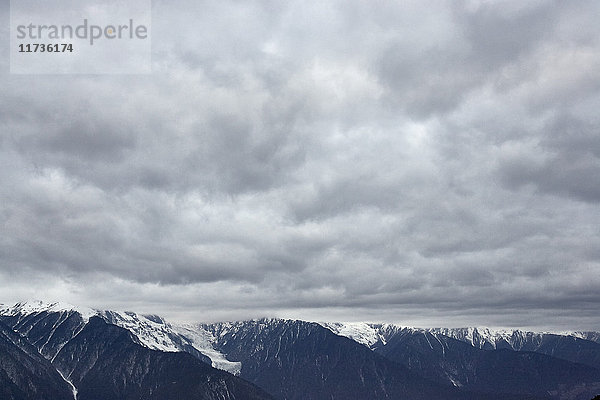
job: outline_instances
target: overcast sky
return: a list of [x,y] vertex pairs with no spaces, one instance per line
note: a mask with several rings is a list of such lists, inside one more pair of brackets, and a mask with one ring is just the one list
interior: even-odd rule
[[383,321],[420,326],[480,326],[600,330],[600,4],[597,0],[463,1],[239,1],[155,0],[153,4],[153,73],[149,75],[10,75],[8,53],[8,1],[2,0],[0,79],[0,304],[35,298],[65,301],[81,305],[158,313],[174,319],[207,321],[274,316],[314,320]]

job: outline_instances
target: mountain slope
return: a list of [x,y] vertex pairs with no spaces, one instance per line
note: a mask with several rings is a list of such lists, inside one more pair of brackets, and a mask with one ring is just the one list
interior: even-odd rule
[[[506,349],[496,350],[483,350],[473,347],[466,343],[441,335],[434,335],[430,332],[404,331],[390,338],[386,345],[379,348],[375,351],[418,372],[422,375],[441,382],[448,382],[469,390],[492,393],[502,391],[515,394],[544,396],[551,392],[569,390],[581,385],[592,386],[600,383],[600,371],[585,365],[579,364],[533,352],[518,352]],[[594,394],[592,389],[588,394]]]
[[570,332],[568,335],[576,337],[582,339],[595,342],[596,343],[600,343],[600,332],[586,331],[579,331],[575,332]]
[[[109,311],[83,309],[60,303],[28,302],[0,308],[0,319],[22,334],[21,340],[29,346],[41,359],[60,379],[61,385],[66,386],[72,399],[72,390],[76,390],[78,400],[148,399],[271,399],[269,395],[246,381],[210,367],[210,359],[190,344],[204,343],[196,331],[191,339],[181,334],[177,330],[185,331],[185,327],[174,327],[159,317]],[[29,399],[27,389],[21,394],[6,381],[1,387],[16,394],[3,393],[2,399]],[[109,323],[113,322],[126,326],[128,330]],[[69,379],[69,384],[61,377],[60,373]],[[69,398],[62,395],[56,398]],[[45,400],[55,399],[49,396]]]
[[[345,335],[366,345],[376,352],[391,360],[399,363],[429,379],[475,391],[493,393],[500,391],[521,395],[550,396],[554,398],[570,398],[565,393],[576,389],[583,397],[593,393],[600,384],[600,372],[593,367],[542,354],[545,335],[530,336],[539,338],[537,349],[540,353],[528,352],[519,352],[507,349],[495,349],[503,346],[500,338],[493,342],[494,336],[490,330],[459,329],[453,330],[403,328],[395,325],[355,323],[348,324],[338,323],[323,323],[322,325],[338,334]],[[590,361],[589,354],[573,351],[570,347],[572,359]],[[571,337],[564,337],[561,343],[572,344],[575,340],[579,344],[585,341]],[[440,332],[448,332],[463,340],[455,339],[445,335]],[[556,349],[560,349],[556,342],[548,341]],[[514,341],[515,346],[526,341]]]
[[191,354],[216,368],[238,375],[241,367],[239,363],[229,361],[212,346],[214,339],[210,333],[185,324],[172,324],[157,316],[150,315],[146,316],[131,312],[123,311],[103,311],[77,307],[63,303],[47,303],[39,301],[18,303],[14,306],[0,308],[0,320],[22,334],[43,353],[46,358],[52,359],[64,345],[82,329],[91,316],[99,316],[109,323],[125,328],[134,334],[137,342],[150,349],[168,352],[178,352],[183,351]]
[[119,326],[128,330],[135,335],[139,343],[150,349],[168,352],[178,352],[183,351],[191,354],[206,363],[211,364],[211,359],[202,353],[198,348],[194,347],[194,343],[188,338],[178,333],[175,328],[161,317],[157,316],[145,316],[130,312],[102,311],[97,314],[110,324]]
[[[78,390],[79,400],[202,398],[264,398],[268,395],[247,382],[211,368],[210,364],[232,372],[268,391],[278,399],[410,399],[470,400],[543,399],[586,400],[600,385],[600,373],[593,367],[542,354],[546,352],[594,363],[598,344],[574,335],[526,334],[470,328],[449,330],[407,328],[392,324],[340,323],[319,324],[301,321],[273,319],[211,324],[173,324],[158,316],[123,312],[90,310],[59,303],[32,302],[0,307],[0,320],[24,336],[20,340],[33,344],[28,348],[52,368],[56,367]],[[0,371],[0,398],[17,399],[22,395]],[[534,348],[537,352],[516,352],[515,348],[522,349]],[[61,384],[69,389],[69,385],[61,378]],[[579,333],[589,338],[594,333]]]
[[70,385],[65,381],[51,364],[33,347],[6,325],[0,323],[0,399],[5,400],[59,400],[72,399],[73,395]]
[[79,309],[73,306],[56,303],[48,303],[37,302],[33,303],[18,303],[14,306],[3,310],[0,314],[0,320],[17,332],[26,337],[29,343],[35,346],[44,357],[51,360],[65,344],[83,328],[90,314],[87,310]]
[[[518,351],[526,351],[539,353],[574,362],[588,365],[600,370],[600,343],[584,339],[574,334],[562,335],[547,333],[536,333],[517,330],[501,331],[496,331],[485,328],[465,328],[455,329],[436,328],[427,330],[436,335],[445,335],[470,344],[481,349],[508,349]],[[579,335],[591,338],[595,338],[594,332],[579,333]]]
[[163,352],[149,349],[137,343],[134,336],[124,328],[109,324],[99,317],[92,317],[83,330],[63,347],[53,362],[73,383],[77,387],[79,400],[133,399],[161,400],[194,399],[271,399],[269,395],[252,385],[225,372],[217,370],[187,353]]
[[203,325],[203,329],[211,331],[217,339],[218,348],[231,359],[242,361],[241,376],[273,394],[279,399],[405,399],[471,399],[508,398],[512,397],[467,393],[429,381],[359,344],[344,337],[338,336],[318,324],[300,321],[265,319],[252,321]]

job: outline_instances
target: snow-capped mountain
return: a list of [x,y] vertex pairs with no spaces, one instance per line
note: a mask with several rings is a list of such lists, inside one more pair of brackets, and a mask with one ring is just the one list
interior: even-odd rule
[[488,350],[495,349],[509,349],[517,351],[537,351],[544,348],[547,343],[553,339],[574,343],[579,340],[583,340],[600,344],[600,332],[566,332],[561,334],[544,332],[535,332],[519,330],[495,329],[484,327],[446,328],[423,328],[405,327],[393,324],[320,322],[321,325],[329,329],[336,334],[350,338],[373,349],[382,345],[386,345],[390,338],[402,332],[428,332],[435,336],[446,336],[467,343],[476,348]]
[[168,352],[187,352],[206,362],[210,363],[214,367],[238,375],[241,368],[240,363],[227,360],[223,354],[214,349],[213,345],[216,340],[211,333],[202,329],[199,325],[171,324],[159,316],[143,315],[126,311],[106,311],[74,306],[70,304],[57,302],[49,303],[37,300],[28,302],[20,302],[11,307],[7,306],[0,308],[0,314],[21,332],[26,332],[33,334],[38,331],[44,331],[40,327],[52,324],[53,328],[39,337],[35,337],[34,344],[40,344],[40,351],[51,358],[55,356],[65,343],[77,334],[92,316],[99,316],[108,322],[126,329],[132,333],[140,344],[150,349]]
[[469,327],[467,328],[432,328],[426,330],[436,335],[443,335],[457,339],[468,343],[475,347],[483,349],[495,349],[508,348],[519,351],[530,351],[543,345],[548,338],[569,338],[568,340],[575,342],[578,339],[600,343],[600,332],[565,332],[561,333],[525,331],[516,329],[492,329],[485,327]]
[[[84,309],[61,303],[49,303],[34,301],[0,308],[0,330],[6,330],[0,336],[0,399],[5,400],[63,400],[71,398],[78,400],[108,400],[130,398],[154,400],[201,399],[242,399],[273,400],[269,394],[244,380],[210,366],[211,360],[195,347],[208,346],[207,353],[211,354],[220,365],[239,372],[239,363],[230,363],[210,347],[210,334],[201,336],[201,332],[185,335],[179,332],[188,333],[185,326],[174,326],[157,316],[143,316],[133,313]],[[17,347],[18,340],[5,340],[11,336],[23,342]]]
[[335,333],[335,334],[349,338],[372,349],[378,348],[387,344],[388,340],[401,332],[410,332],[421,331],[417,328],[405,327],[393,324],[379,324],[360,322],[319,322],[319,324]]
[[217,338],[217,348],[229,358],[243,362],[240,376],[261,387],[279,399],[295,400],[314,399],[342,399],[346,400],[410,398],[414,400],[427,399],[484,399],[480,396],[459,392],[454,388],[428,380],[351,340],[335,334],[317,323],[295,320],[271,319],[252,320],[202,325]]
[[[562,335],[482,328],[446,329],[420,329],[391,324],[353,323],[317,323],[295,320],[265,319],[207,324],[174,324],[159,316],[76,307],[70,304],[35,301],[0,307],[0,323],[27,342],[40,363],[33,371],[55,368],[62,382],[57,390],[64,390],[65,384],[83,399],[93,399],[94,388],[100,381],[108,385],[102,400],[131,395],[168,400],[168,394],[155,392],[155,384],[181,394],[180,390],[198,390],[215,398],[270,398],[255,387],[261,388],[278,399],[376,399],[393,398],[473,400],[541,398],[557,400],[589,400],[586,396],[600,389],[600,343],[588,339],[599,338],[596,332],[581,332]],[[180,378],[166,374],[167,369],[186,376],[185,384],[172,385]],[[256,386],[235,379],[225,372],[215,373],[210,365],[245,379]],[[144,381],[131,369],[140,363]],[[20,368],[22,377],[34,372]],[[0,353],[0,387],[2,381],[2,357]],[[218,386],[211,386],[209,379],[216,379]],[[127,387],[120,386],[124,379]]]
[[30,344],[22,337],[0,322],[0,399],[7,400],[18,399],[22,398],[22,388],[27,388],[31,398],[37,398],[47,400],[62,400],[73,398],[71,387],[49,361],[40,354],[35,347]]
[[38,300],[32,300],[34,301],[19,302],[12,306],[2,305],[0,307],[0,314],[5,315],[28,315],[43,312],[53,312],[57,313],[66,312],[77,312],[84,320],[88,320],[92,316],[96,315],[97,311],[90,308],[74,306],[68,303],[60,302],[55,302],[49,303]]
[[319,322],[322,326],[330,330],[334,333],[338,335],[350,338],[357,342],[366,346],[372,349],[380,345],[385,345],[388,339],[403,329],[413,329],[411,328],[404,328],[400,326],[391,324],[371,324],[362,322],[350,323],[328,322]]
[[539,333],[516,330],[496,330],[484,327],[469,327],[465,328],[438,328],[426,329],[434,335],[442,335],[454,338],[461,341],[466,342],[477,348],[484,349],[497,349],[509,347],[514,350],[521,350],[527,343],[540,344],[547,333]]
[[[600,370],[600,347],[598,343],[582,339],[570,334],[563,336],[554,334],[527,332],[516,330],[494,330],[487,328],[471,328],[449,329],[445,328],[427,329],[410,328],[387,324],[351,323],[320,323],[335,333],[352,339],[368,347],[374,351],[433,380],[476,391],[495,392],[509,386],[514,393],[535,395],[544,393],[558,380],[575,382],[586,374],[593,388],[597,379],[594,371]],[[511,369],[522,371],[518,379],[510,373]],[[564,375],[566,371],[578,371],[569,376]]]
[[250,383],[223,371],[213,368],[208,364],[185,352],[167,352],[151,350],[137,342],[133,334],[126,329],[107,322],[99,316],[91,317],[82,331],[65,345],[52,363],[76,387],[78,400],[146,399],[150,400],[209,399],[239,399],[272,400],[271,396]]
[[209,332],[198,325],[190,324],[173,324],[168,322],[160,316],[152,315],[142,315],[131,312],[102,311],[97,313],[108,322],[126,329],[133,333],[143,346],[148,348],[168,352],[175,352],[182,351],[190,353],[212,364],[213,367],[227,371],[235,375],[239,375],[241,364],[227,360],[225,356],[214,348],[217,339]]
[[595,342],[600,344],[600,332],[586,331],[577,331],[573,332],[569,332],[562,334],[564,335],[571,336],[582,339]]
[[240,375],[242,364],[238,361],[229,361],[224,354],[214,348],[219,340],[211,333],[197,324],[176,324],[171,326],[173,326],[173,330],[182,337],[188,339],[193,347],[199,350],[201,353],[209,358],[213,367],[229,372],[237,376]]

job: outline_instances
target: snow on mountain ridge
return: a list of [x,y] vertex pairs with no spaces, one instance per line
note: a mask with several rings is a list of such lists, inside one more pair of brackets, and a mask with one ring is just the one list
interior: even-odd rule
[[[338,335],[347,337],[372,349],[380,344],[385,345],[390,337],[403,330],[425,333],[429,333],[435,336],[445,336],[468,343],[476,348],[495,349],[499,347],[509,346],[515,350],[520,350],[523,345],[528,342],[541,342],[544,335],[552,334],[548,332],[533,332],[515,329],[494,329],[486,327],[442,328],[423,328],[405,327],[394,324],[378,324],[358,322],[349,323],[331,322],[320,322],[319,324]],[[596,332],[564,332],[555,335],[570,336],[600,343],[600,333]]]
[[237,376],[239,376],[241,372],[241,362],[229,361],[224,354],[214,349],[214,344],[216,343],[216,339],[211,333],[197,325],[189,324],[176,324],[172,326],[173,330],[190,341],[190,344],[197,349],[203,354],[210,358],[213,367],[227,371]]
[[451,337],[468,343],[475,347],[482,348],[486,346],[497,347],[497,341],[504,340],[509,342],[515,331],[505,330],[496,330],[485,327],[467,327],[465,328],[433,328],[425,329],[423,330],[435,335],[441,335]]
[[[143,346],[151,349],[169,352],[186,351],[199,357],[207,356],[214,367],[239,375],[241,370],[241,363],[228,360],[225,356],[215,348],[220,338],[249,321],[218,322],[219,329],[210,332],[203,324],[173,324],[156,315],[143,315],[125,311],[102,311],[79,307],[60,302],[48,303],[38,300],[18,303],[13,306],[0,305],[0,315],[14,315],[47,312],[78,312],[86,324],[91,316],[98,315],[108,322],[129,330]],[[442,335],[468,343],[477,348],[493,349],[509,346],[517,351],[527,343],[541,343],[544,334],[511,329],[495,329],[484,327],[446,328],[419,328],[405,327],[395,324],[381,324],[361,322],[344,323],[340,322],[319,322],[320,325],[338,335],[347,337],[372,349],[385,345],[391,337],[400,332],[426,332],[438,337]],[[600,343],[600,332],[566,332],[558,334],[593,341]],[[289,323],[295,321],[273,318],[252,319],[260,331],[280,322]]]
[[86,321],[92,316],[97,315],[98,311],[87,307],[78,307],[68,303],[62,302],[52,302],[50,303],[39,300],[34,300],[32,301],[19,302],[12,306],[8,306],[0,307],[0,313],[6,315],[28,314],[44,312],[76,312],[80,314],[82,318]]
[[486,349],[494,349],[508,346],[514,350],[519,350],[528,343],[535,343],[540,344],[546,335],[577,336],[572,333],[533,332],[516,329],[492,329],[484,327],[471,327],[469,328],[437,328],[427,329],[427,331],[435,335],[442,335],[466,342],[477,348]]
[[140,344],[150,349],[168,352],[180,352],[184,351],[192,353],[196,352],[209,358],[213,367],[239,375],[241,368],[241,363],[227,360],[223,354],[214,349],[213,344],[216,340],[209,332],[205,331],[198,325],[173,325],[158,315],[143,315],[127,311],[94,310],[89,308],[79,307],[64,302],[54,302],[50,303],[38,300],[17,303],[13,306],[0,306],[0,315],[23,315],[38,314],[43,312],[54,313],[66,313],[75,312],[80,314],[86,324],[92,316],[98,316],[110,323],[126,329],[131,332]]
[[168,323],[161,322],[157,322],[146,317],[132,312],[124,311],[103,311],[98,314],[109,322],[126,329],[133,333],[144,346],[151,349],[169,352],[177,352],[182,350],[175,345],[171,336],[175,334]]
[[586,340],[592,341],[598,343],[600,343],[600,332],[588,331],[577,331],[573,332],[569,332],[568,334],[575,337]]
[[346,322],[317,322],[322,326],[328,329],[337,335],[347,337],[372,349],[378,343],[385,345],[391,336],[402,330],[415,330],[415,328],[405,327],[393,324],[379,324],[359,322],[354,322],[350,323]]
[[320,325],[330,330],[337,335],[347,337],[357,342],[365,345],[369,348],[379,341],[385,342],[384,341],[376,329],[368,323],[333,323],[321,322]]
[[171,324],[161,317],[154,315],[142,315],[131,312],[104,311],[100,314],[110,322],[131,331],[145,347],[166,352],[172,352],[189,351],[185,348],[189,346],[210,359],[213,367],[227,371],[235,375],[239,375],[241,368],[241,363],[227,360],[223,354],[214,349],[215,338],[208,332],[196,325],[176,324]]

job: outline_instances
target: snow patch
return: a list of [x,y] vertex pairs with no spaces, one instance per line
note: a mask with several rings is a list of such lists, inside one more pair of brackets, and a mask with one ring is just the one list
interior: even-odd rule
[[451,376],[448,374],[446,374],[446,375],[450,381],[453,385],[453,386],[457,387],[461,387],[463,386],[461,382],[456,380]]
[[240,376],[242,363],[228,360],[225,355],[214,348],[214,343],[216,343],[216,338],[209,331],[197,326],[189,324],[182,324],[178,325],[173,325],[173,329],[181,335],[189,339],[193,347],[211,359],[212,365],[215,368],[224,370],[237,376]]
[[0,305],[0,315],[14,316],[35,314],[43,312],[60,313],[76,312],[80,314],[86,324],[92,316],[99,316],[103,318],[109,323],[119,326],[131,332],[141,345],[153,350],[168,352],[184,352],[192,348],[210,358],[213,367],[227,371],[234,374],[239,375],[241,370],[241,363],[227,360],[224,354],[213,348],[216,340],[212,334],[197,325],[172,325],[161,317],[154,315],[141,315],[133,312],[123,311],[101,311],[83,307],[79,307],[63,302],[46,302],[38,300],[17,303],[13,306]]
[[77,400],[78,392],[77,388],[74,385],[70,380],[66,378],[60,370],[56,369],[57,371],[64,381],[68,383],[71,388],[73,394],[74,400]]
[[132,333],[144,347],[165,352],[181,352],[186,351],[186,346],[192,347],[204,355],[210,358],[213,367],[238,375],[241,370],[241,363],[227,360],[225,356],[213,347],[216,340],[212,334],[198,326],[189,324],[171,324],[161,317],[152,315],[146,316],[130,312],[104,311],[99,314],[111,323],[126,329]]
[[11,307],[6,306],[0,307],[0,314],[7,315],[25,315],[43,312],[78,312],[86,322],[93,316],[98,314],[98,311],[90,308],[75,306],[71,304],[62,302],[46,302],[38,300],[34,300],[32,301],[20,302]]
[[174,342],[173,336],[176,335],[170,325],[163,320],[152,317],[149,318],[132,312],[124,311],[103,311],[99,314],[110,323],[126,329],[132,333],[140,342],[144,346],[150,349],[168,352],[176,352],[183,351],[181,347]]
[[322,326],[330,330],[337,335],[347,337],[357,342],[365,345],[369,348],[379,341],[380,337],[376,329],[367,323],[321,323]]
[[403,329],[412,329],[410,328],[404,328],[397,325],[389,324],[374,324],[362,322],[341,322],[319,322],[320,325],[328,329],[337,335],[347,337],[359,343],[371,348],[378,343],[386,344],[388,339],[396,333]]

